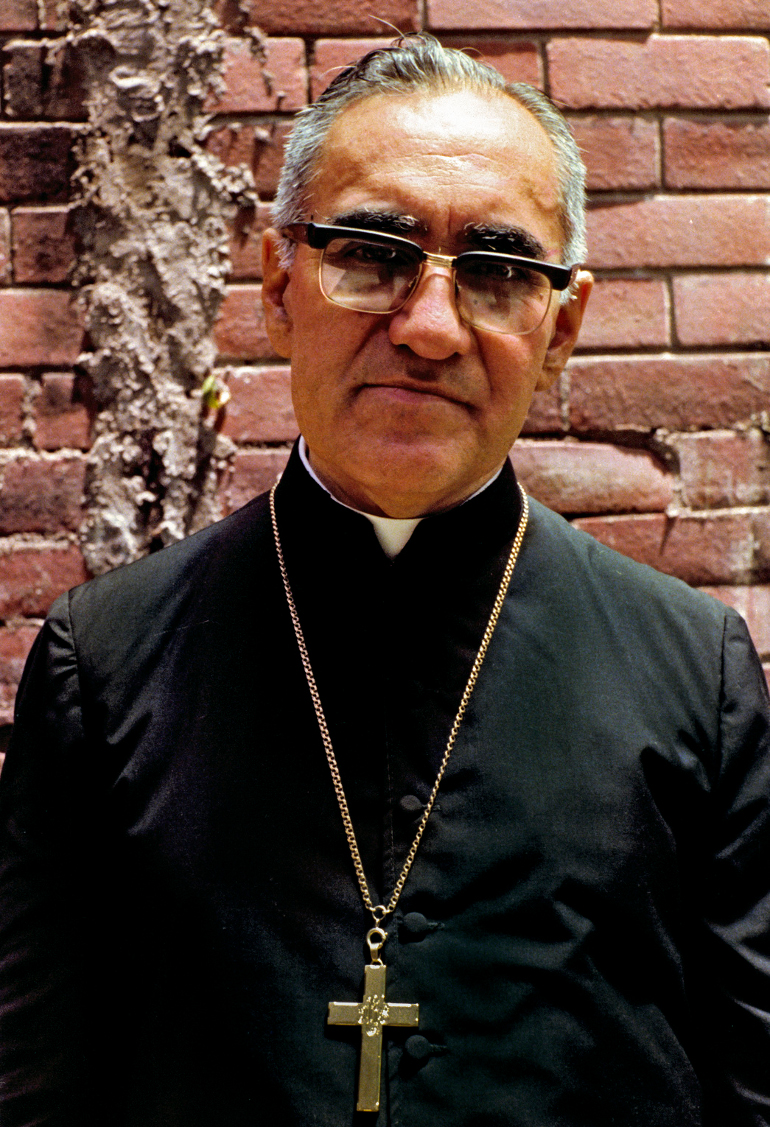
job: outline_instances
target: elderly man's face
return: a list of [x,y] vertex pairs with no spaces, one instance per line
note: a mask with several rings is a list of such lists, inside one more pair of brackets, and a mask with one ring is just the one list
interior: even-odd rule
[[[472,494],[499,468],[520,431],[535,389],[549,387],[562,369],[574,345],[591,282],[581,274],[578,298],[561,307],[555,294],[543,325],[529,336],[511,336],[471,327],[458,317],[449,270],[427,266],[417,289],[401,310],[385,315],[356,312],[329,303],[318,289],[318,251],[300,244],[289,274],[277,262],[275,232],[266,233],[263,288],[268,332],[278,354],[291,358],[294,408],[316,472],[340,499],[365,511],[403,517],[442,510]],[[558,261],[563,237],[558,214],[558,188],[551,143],[535,119],[508,97],[459,91],[439,95],[373,96],[345,110],[330,131],[312,187],[308,213],[316,222],[375,227],[406,235],[430,251],[451,254],[483,247]]]

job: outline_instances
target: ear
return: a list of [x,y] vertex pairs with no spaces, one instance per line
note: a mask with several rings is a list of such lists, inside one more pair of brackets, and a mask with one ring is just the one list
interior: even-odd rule
[[568,302],[559,305],[551,339],[548,346],[541,374],[537,384],[537,390],[545,390],[551,387],[563,370],[576,344],[588,300],[593,284],[593,277],[588,271],[580,270],[577,274]]
[[293,325],[287,291],[291,278],[289,271],[281,264],[278,251],[281,240],[278,230],[270,228],[264,231],[262,239],[262,265],[263,271],[262,300],[267,334],[273,348],[278,355],[287,359],[291,357]]

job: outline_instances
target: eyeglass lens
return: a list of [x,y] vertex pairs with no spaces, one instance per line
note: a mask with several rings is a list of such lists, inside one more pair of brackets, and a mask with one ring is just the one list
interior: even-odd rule
[[329,299],[340,304],[347,305],[354,301],[358,310],[372,312],[387,312],[395,309],[406,300],[420,270],[419,252],[405,248],[345,237],[331,240],[323,251],[321,276],[323,291]]
[[[467,323],[494,331],[522,335],[536,330],[545,318],[552,291],[550,281],[542,274],[501,256],[467,252],[455,262],[456,298],[460,315]],[[383,313],[395,311],[406,302],[419,278],[422,263],[421,250],[349,237],[331,239],[322,253],[320,277],[322,291],[331,302],[362,312]]]

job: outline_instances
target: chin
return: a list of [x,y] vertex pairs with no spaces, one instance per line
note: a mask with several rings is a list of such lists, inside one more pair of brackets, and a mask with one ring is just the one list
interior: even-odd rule
[[462,452],[451,443],[417,437],[408,439],[386,439],[373,442],[369,448],[370,457],[366,459],[372,468],[376,468],[385,475],[396,474],[399,480],[406,478],[411,482],[423,481],[432,485],[446,479],[453,479],[467,461]]
[[472,492],[475,487],[474,482],[484,475],[484,469],[469,470],[466,460],[455,450],[448,449],[442,444],[422,442],[377,443],[370,447],[350,476],[362,483],[371,496],[381,498],[378,503],[386,512],[390,506],[383,499],[392,498],[391,505],[399,507],[399,500],[411,507],[421,498],[425,498],[425,505],[419,512],[393,515],[418,515],[441,507]]

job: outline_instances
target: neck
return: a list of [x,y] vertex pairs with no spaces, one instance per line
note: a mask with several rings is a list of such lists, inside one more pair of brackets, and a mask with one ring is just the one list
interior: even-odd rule
[[498,466],[466,488],[451,494],[429,499],[423,494],[417,496],[406,494],[371,495],[356,482],[355,488],[347,487],[329,473],[308,448],[305,440],[301,437],[301,456],[310,472],[336,501],[367,516],[403,520],[413,520],[447,511],[462,504],[480,492],[496,479],[503,466]]

